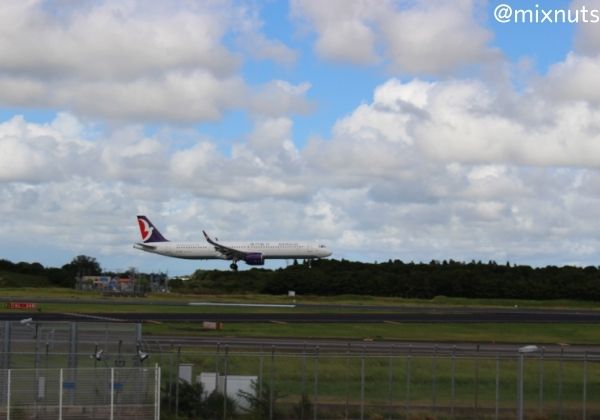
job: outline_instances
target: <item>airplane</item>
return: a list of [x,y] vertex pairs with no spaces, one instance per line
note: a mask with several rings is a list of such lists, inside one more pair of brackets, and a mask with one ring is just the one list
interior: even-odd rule
[[260,241],[246,242],[237,241],[229,242],[218,242],[218,238],[212,239],[204,230],[203,232],[206,242],[171,242],[165,238],[146,216],[138,214],[137,218],[142,240],[142,242],[135,243],[133,247],[140,250],[166,256],[185,259],[220,259],[232,261],[230,268],[236,272],[238,268],[237,261],[243,261],[250,266],[263,266],[266,259],[302,259],[309,260],[328,257],[333,253],[325,245],[313,243],[289,241],[273,242],[264,242]]

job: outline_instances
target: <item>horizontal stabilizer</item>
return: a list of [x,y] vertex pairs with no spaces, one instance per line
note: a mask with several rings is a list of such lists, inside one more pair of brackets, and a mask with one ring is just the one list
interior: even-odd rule
[[155,250],[156,248],[156,246],[142,243],[136,243],[135,245],[134,243],[134,248],[144,250]]

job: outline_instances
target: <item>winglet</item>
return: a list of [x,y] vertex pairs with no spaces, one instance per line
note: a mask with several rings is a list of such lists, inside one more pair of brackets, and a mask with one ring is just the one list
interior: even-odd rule
[[203,230],[202,232],[203,232],[205,238],[210,244],[215,245],[217,244],[211,239],[207,233]]

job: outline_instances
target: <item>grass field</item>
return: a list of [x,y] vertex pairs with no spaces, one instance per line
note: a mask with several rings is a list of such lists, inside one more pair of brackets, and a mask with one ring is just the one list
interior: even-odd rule
[[529,308],[543,308],[600,310],[600,303],[592,301],[562,300],[529,300],[507,299],[474,299],[439,296],[429,299],[408,299],[396,297],[388,297],[353,295],[323,296],[297,296],[293,298],[277,295],[241,294],[200,295],[191,295],[172,293],[150,294],[143,298],[121,297],[104,297],[98,292],[73,290],[64,288],[14,287],[10,288],[0,288],[0,298],[29,299],[45,299],[58,298],[72,299],[74,304],[78,299],[91,299],[100,300],[108,304],[112,302],[130,302],[138,304],[142,301],[150,306],[157,302],[166,302],[181,303],[197,301],[250,303],[309,304],[316,304],[370,306],[417,306],[421,307],[444,306],[466,307],[477,306],[506,308],[510,307]]
[[360,339],[371,341],[393,340],[410,341],[490,343],[564,344],[570,345],[583,344],[600,344],[600,328],[595,324],[424,324],[420,323],[402,324],[310,324],[296,323],[292,324],[268,323],[226,323],[222,331],[203,331],[200,325],[192,323],[172,323],[158,324],[148,323],[143,326],[144,335],[180,335],[244,337],[282,337],[305,338]]
[[[182,348],[182,353],[152,354],[151,364],[159,363],[163,370],[163,386],[175,375],[175,362],[192,363],[194,373],[217,371],[234,375],[254,375],[261,378],[263,386],[271,386],[281,402],[281,410],[297,405],[303,395],[320,404],[319,418],[343,418],[346,400],[353,417],[358,418],[359,403],[364,402],[367,418],[403,418],[410,409],[411,418],[452,418],[449,407],[454,407],[467,418],[492,418],[497,398],[500,409],[505,410],[506,418],[514,418],[516,402],[518,368],[516,356],[498,359],[492,355],[454,359],[449,356],[409,356],[405,353],[392,356],[369,356],[363,359],[356,353],[352,355],[277,353],[272,358],[269,352],[231,352],[225,365],[223,350],[218,355],[214,349],[189,348]],[[502,323],[462,324],[378,323],[374,324],[226,323],[222,331],[204,331],[198,323],[181,322],[177,323],[144,323],[143,336],[168,335],[321,338],[385,341],[391,340],[446,342],[556,344],[600,344],[600,327],[596,324],[554,324]],[[598,303],[579,301],[538,301],[452,298],[442,297],[426,300],[361,296],[318,297],[296,296],[296,303],[331,306],[324,308],[319,306],[290,309],[273,308],[199,307],[184,306],[189,302],[292,303],[288,296],[242,295],[186,295],[170,294],[150,295],[144,298],[103,297],[97,293],[60,289],[15,288],[0,290],[0,298],[17,301],[39,300],[38,309],[42,312],[108,313],[131,312],[260,312],[291,311],[314,312],[362,311],[361,306],[381,306],[381,311],[389,311],[388,306],[428,308],[436,306],[460,307],[543,308],[598,310]],[[569,360],[562,364],[555,358],[541,361],[537,355],[527,356],[524,373],[525,406],[531,418],[554,418],[550,415],[564,408],[566,418],[581,418],[585,362]],[[600,363],[591,360],[587,365],[586,391],[588,395],[586,405],[588,417],[600,416]],[[93,366],[95,362],[86,355],[79,366]],[[341,305],[357,305],[352,310]],[[0,303],[0,312],[8,310]],[[333,414],[327,417],[327,409]]]
[[[324,404],[337,414],[330,418],[342,418],[346,400],[356,411],[361,401],[373,416],[391,413],[402,418],[408,407],[414,414],[420,406],[437,415],[423,418],[450,418],[450,407],[470,412],[465,418],[482,418],[484,411],[493,416],[496,403],[500,409],[512,411],[506,418],[514,418],[517,397],[518,362],[516,357],[498,358],[491,356],[462,358],[446,356],[409,356],[405,354],[394,356],[327,355],[311,352],[304,354],[271,353],[266,351],[262,353],[235,354],[213,353],[185,354],[180,361],[193,364],[195,373],[219,371],[223,374],[257,376],[263,385],[270,387],[283,403],[296,404],[304,394],[313,402]],[[574,418],[580,418],[583,401],[584,366],[582,361],[565,361],[542,359],[536,355],[525,358],[523,374],[525,408],[533,412],[557,413],[560,408],[575,414]],[[600,364],[587,363],[586,391],[588,396],[585,404],[589,416],[600,414],[600,404],[595,396],[600,392]],[[165,380],[169,378],[168,363],[164,363]]]
[[[293,309],[279,308],[250,308],[205,306],[195,307],[184,305],[189,302],[292,303],[288,296],[254,295],[200,295],[156,294],[141,298],[117,297],[104,297],[96,292],[86,292],[56,288],[9,288],[0,290],[0,298],[21,301],[40,299],[37,310],[41,312],[96,313],[118,313],[165,312],[169,313],[238,312],[361,312],[360,306],[382,306],[381,311],[389,311],[389,306],[426,308],[434,306],[463,307],[536,308],[554,308],[595,310],[599,308],[596,302],[576,301],[549,301],[473,299],[438,297],[430,300],[425,300],[348,295],[333,297],[296,296],[296,302],[311,305],[328,304],[328,307],[306,306]],[[357,324],[334,324],[228,323],[222,331],[204,332],[197,323],[183,323],[144,324],[144,334],[194,335],[203,334],[256,337],[317,337],[347,339],[424,341],[488,342],[593,344],[600,343],[600,328],[594,324],[489,324],[427,324],[405,323]],[[0,311],[14,311],[0,304]],[[341,305],[356,305],[356,308],[346,308]],[[60,304],[51,302],[60,299]]]

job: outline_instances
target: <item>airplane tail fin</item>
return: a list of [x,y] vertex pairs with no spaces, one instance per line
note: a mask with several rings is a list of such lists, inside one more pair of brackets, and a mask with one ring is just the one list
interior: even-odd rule
[[137,218],[143,243],[154,242],[168,242],[168,240],[162,236],[162,235],[154,226],[146,216],[142,215],[138,215]]

